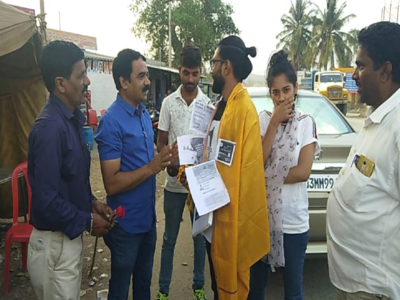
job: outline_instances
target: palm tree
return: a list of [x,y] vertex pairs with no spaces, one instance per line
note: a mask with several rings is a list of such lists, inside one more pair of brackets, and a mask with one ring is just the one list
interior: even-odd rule
[[331,68],[334,68],[336,60],[340,64],[345,63],[345,57],[354,52],[349,48],[354,46],[348,43],[351,39],[351,34],[341,31],[344,26],[352,19],[356,16],[352,14],[345,16],[344,12],[347,5],[345,1],[339,8],[338,0],[327,0],[327,5],[323,12],[317,5],[316,15],[313,20],[314,27],[312,33],[312,38],[308,46],[308,62],[314,64],[318,58],[318,62],[316,64],[317,68],[327,70],[329,63]]
[[352,67],[353,64],[354,66],[354,55],[352,51],[347,48],[342,48],[337,51],[336,52],[337,59],[339,66],[344,68],[348,68]]
[[338,58],[338,62],[340,67],[352,67],[354,66],[355,58],[357,52],[358,46],[358,38],[359,30],[355,29],[352,29],[346,38],[346,43],[350,51],[347,49],[342,49],[337,56]]
[[349,33],[349,34],[346,41],[348,45],[352,51],[354,55],[357,53],[358,47],[359,45],[358,41],[358,37],[360,30],[356,29],[352,29]]
[[305,60],[305,55],[308,41],[311,39],[311,33],[312,17],[313,11],[308,9],[312,6],[310,0],[296,0],[296,3],[291,2],[291,7],[288,15],[283,15],[280,21],[284,24],[284,29],[276,38],[280,40],[276,48],[281,48],[283,47],[289,50],[290,58],[296,70],[299,70],[306,67]]

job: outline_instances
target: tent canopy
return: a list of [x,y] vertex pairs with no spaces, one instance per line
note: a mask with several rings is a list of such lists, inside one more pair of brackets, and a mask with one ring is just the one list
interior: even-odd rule
[[[38,64],[42,46],[42,41],[37,28],[35,18],[5,3],[0,1],[0,168],[12,169],[27,158],[28,144],[28,135],[37,115],[46,101],[47,95]],[[0,186],[0,218],[6,218],[12,215],[11,185],[7,183]]]
[[0,2],[0,56],[3,56],[14,51],[19,49],[28,42],[31,37],[37,32],[36,19],[32,16],[25,13],[1,1]]

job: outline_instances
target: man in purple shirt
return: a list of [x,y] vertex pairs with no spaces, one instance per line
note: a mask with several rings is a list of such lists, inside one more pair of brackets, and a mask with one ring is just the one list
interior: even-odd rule
[[79,107],[84,99],[90,81],[86,74],[84,54],[75,44],[68,42],[56,41],[48,44],[43,50],[40,66],[44,82],[50,94],[49,100],[39,114],[29,136],[28,175],[32,190],[31,211],[31,223],[34,227],[29,243],[28,254],[28,269],[33,287],[39,300],[62,299],[79,299],[82,274],[82,266],[83,250],[82,233],[86,230],[95,236],[106,235],[113,225],[111,208],[93,198],[89,179],[90,173],[90,153],[84,142],[82,132],[85,119]]

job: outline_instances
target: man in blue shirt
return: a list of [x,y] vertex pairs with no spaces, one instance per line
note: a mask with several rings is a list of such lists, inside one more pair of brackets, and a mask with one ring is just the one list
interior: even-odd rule
[[89,179],[90,173],[90,153],[84,142],[82,132],[85,119],[78,107],[84,99],[90,81],[86,74],[84,54],[74,43],[56,41],[48,44],[43,50],[40,66],[44,82],[50,94],[49,100],[39,114],[29,136],[28,169],[29,181],[32,189],[31,212],[30,222],[34,227],[29,243],[28,256],[28,269],[35,292],[39,299],[79,299],[82,274],[82,260],[83,256],[82,233],[87,229],[93,236],[101,236],[108,233],[112,226],[111,208],[93,198]]
[[154,139],[151,118],[142,103],[146,100],[150,84],[146,62],[145,58],[139,53],[130,49],[120,51],[113,63],[113,76],[116,87],[119,92],[116,99],[108,109],[101,120],[95,137],[98,147],[104,184],[108,195],[107,202],[113,209],[121,205],[125,207],[125,218],[120,220],[104,239],[111,252],[111,276],[109,284],[109,299],[118,300],[127,299],[132,274],[134,274],[133,283],[133,298],[143,300],[150,299],[150,289],[154,254],[156,242],[156,219],[155,210],[156,174],[176,160],[177,152],[176,145],[165,147],[159,154],[154,155]]

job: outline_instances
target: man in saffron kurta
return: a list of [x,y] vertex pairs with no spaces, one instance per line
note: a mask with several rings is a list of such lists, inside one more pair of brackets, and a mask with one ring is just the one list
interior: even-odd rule
[[270,247],[268,217],[261,142],[260,137],[260,129],[256,110],[246,90],[241,83],[251,73],[252,65],[247,55],[256,56],[256,48],[247,48],[239,37],[230,36],[221,41],[211,62],[211,68],[214,80],[213,87],[213,92],[221,94],[222,99],[217,105],[212,123],[209,127],[209,132],[206,147],[205,160],[211,160],[216,158],[217,140],[221,139],[235,143],[235,149],[230,166],[217,161],[217,166],[229,193],[230,203],[214,212],[214,220],[212,232],[212,238],[207,241],[211,243],[212,268],[216,281],[213,285],[214,292],[218,291],[214,298],[221,300],[246,300],[249,291],[250,267],[268,253]]

